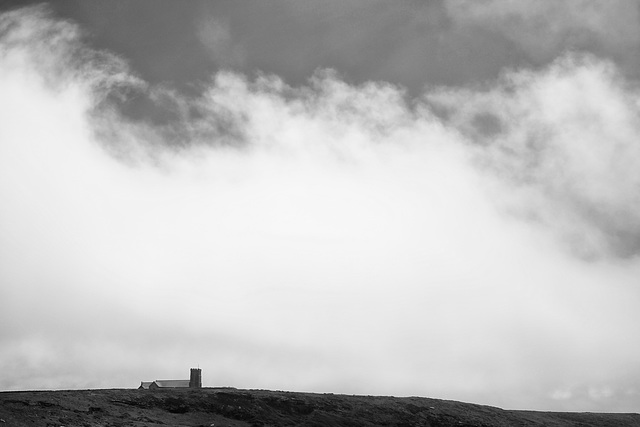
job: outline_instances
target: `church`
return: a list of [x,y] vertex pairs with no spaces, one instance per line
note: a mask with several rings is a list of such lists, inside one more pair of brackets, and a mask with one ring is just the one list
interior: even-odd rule
[[159,389],[182,388],[195,388],[197,389],[202,388],[201,373],[201,368],[191,368],[190,373],[190,379],[186,380],[157,380],[148,382],[142,381],[138,389]]

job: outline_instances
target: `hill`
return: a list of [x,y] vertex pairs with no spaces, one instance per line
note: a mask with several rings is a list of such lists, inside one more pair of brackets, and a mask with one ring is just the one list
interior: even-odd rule
[[567,413],[505,410],[488,406],[427,398],[409,397],[405,398],[302,393],[258,390],[241,390],[226,388],[205,388],[201,389],[149,390],[124,389],[92,390],[0,392],[0,426],[156,426],[160,425],[183,426],[347,426],[351,427],[366,426],[483,427],[546,426],[615,427],[640,426],[640,414]]

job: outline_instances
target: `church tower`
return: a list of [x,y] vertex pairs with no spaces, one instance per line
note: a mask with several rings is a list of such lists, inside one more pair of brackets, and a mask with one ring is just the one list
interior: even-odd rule
[[191,368],[190,373],[189,388],[202,388],[201,372],[201,368]]

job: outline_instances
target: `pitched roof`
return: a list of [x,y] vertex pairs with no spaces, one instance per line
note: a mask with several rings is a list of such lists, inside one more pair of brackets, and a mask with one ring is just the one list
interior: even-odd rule
[[190,380],[157,380],[153,382],[157,387],[162,388],[189,388],[189,386]]
[[151,381],[146,382],[144,381],[142,382],[141,383],[141,384],[139,388],[148,389],[152,383]]

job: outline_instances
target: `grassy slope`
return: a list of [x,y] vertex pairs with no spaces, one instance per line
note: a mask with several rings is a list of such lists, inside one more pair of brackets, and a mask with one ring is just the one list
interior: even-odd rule
[[468,427],[473,426],[548,426],[613,427],[640,426],[640,414],[559,413],[524,411],[509,411],[491,407],[451,401],[412,397],[406,398],[299,393],[256,390],[242,390],[218,388],[209,388],[198,390],[137,390],[133,389],[53,391],[0,392],[0,427],[7,426],[154,426],[158,425],[187,426],[392,426]]

